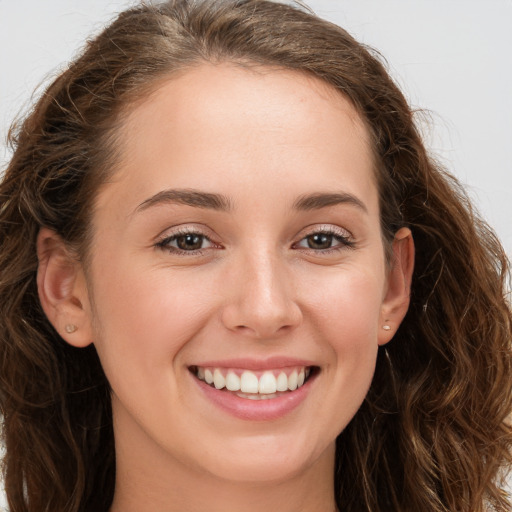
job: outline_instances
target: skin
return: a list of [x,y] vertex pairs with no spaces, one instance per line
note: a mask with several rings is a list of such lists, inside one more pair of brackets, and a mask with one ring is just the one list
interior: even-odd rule
[[[263,511],[270,507],[281,512],[335,510],[332,481],[335,440],[361,405],[373,377],[378,346],[389,342],[407,310],[414,248],[409,230],[403,229],[396,234],[391,263],[385,260],[380,228],[378,198],[368,134],[360,117],[348,101],[323,82],[292,71],[241,68],[227,63],[214,66],[206,64],[163,82],[151,96],[133,109],[121,130],[122,158],[114,179],[99,190],[93,218],[93,248],[88,269],[83,269],[56,235],[42,228],[38,241],[40,263],[38,280],[41,302],[49,319],[68,342],[78,347],[94,343],[111,386],[117,461],[116,490],[112,512],[151,511]],[[221,410],[203,395],[188,367],[202,361],[240,357],[262,359],[274,356],[287,356],[310,360],[320,369],[304,401],[286,416],[270,421],[245,421]],[[221,194],[229,208],[223,210],[171,201],[160,193],[175,189]],[[306,194],[342,194],[344,201],[308,209],[295,207]],[[176,250],[185,230],[200,235],[200,252]],[[314,234],[327,233],[327,247],[311,245]],[[79,328],[71,334],[65,331],[70,322]]]

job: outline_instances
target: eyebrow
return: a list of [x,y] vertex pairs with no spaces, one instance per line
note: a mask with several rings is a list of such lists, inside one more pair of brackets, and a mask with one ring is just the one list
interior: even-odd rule
[[316,193],[299,197],[294,204],[295,209],[304,211],[320,209],[341,204],[347,204],[355,206],[359,209],[368,214],[368,211],[364,203],[358,198],[352,194],[343,192],[344,193]]
[[163,204],[180,204],[199,208],[210,209],[220,211],[229,211],[231,208],[231,203],[228,198],[220,194],[211,193],[190,189],[170,189],[159,192],[142,202],[135,210],[137,212],[143,211],[151,207]]
[[[169,189],[157,193],[144,201],[136,208],[135,212],[139,212],[158,205],[165,204],[181,204],[193,207],[208,209],[225,212],[230,211],[232,207],[231,201],[225,196],[221,194],[211,193],[190,189]],[[294,209],[304,211],[320,209],[341,204],[349,204],[355,206],[363,211],[367,214],[367,209],[363,202],[355,196],[351,194],[343,192],[344,193],[315,193],[299,197],[293,205]]]

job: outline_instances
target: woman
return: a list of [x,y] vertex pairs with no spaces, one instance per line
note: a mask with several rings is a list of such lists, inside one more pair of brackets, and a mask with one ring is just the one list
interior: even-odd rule
[[460,511],[509,510],[499,479],[510,460],[511,358],[511,313],[504,297],[508,262],[492,232],[474,213],[455,181],[440,170],[425,152],[406,102],[377,59],[341,29],[293,7],[260,0],[197,3],[175,0],[153,7],[144,6],[122,13],[48,89],[16,134],[14,155],[1,185],[1,257],[2,406],[5,446],[5,485],[11,511],[182,511],[219,510]]

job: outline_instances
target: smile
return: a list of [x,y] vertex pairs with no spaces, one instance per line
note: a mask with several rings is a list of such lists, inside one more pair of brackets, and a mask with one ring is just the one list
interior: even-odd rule
[[192,366],[190,370],[197,378],[213,388],[232,392],[241,398],[256,400],[274,399],[294,391],[302,387],[310,376],[313,368],[306,366],[301,366],[261,371],[253,371],[245,369],[229,369],[225,368]]
[[265,360],[243,359],[206,362],[188,367],[190,376],[196,384],[195,389],[211,404],[221,411],[242,420],[262,422],[284,419],[294,411],[308,404],[307,398],[310,394],[321,373],[321,366],[312,365],[309,361],[285,357],[273,357]]

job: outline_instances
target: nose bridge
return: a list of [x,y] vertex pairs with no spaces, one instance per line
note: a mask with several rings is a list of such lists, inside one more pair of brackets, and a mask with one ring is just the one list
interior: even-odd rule
[[235,264],[236,268],[231,269],[231,280],[230,285],[233,291],[229,301],[225,306],[223,313],[223,320],[226,326],[230,329],[261,338],[270,337],[291,329],[300,323],[302,316],[294,292],[294,288],[289,271],[283,257],[279,256],[275,251],[267,247],[261,247],[257,250],[244,253]]

